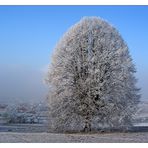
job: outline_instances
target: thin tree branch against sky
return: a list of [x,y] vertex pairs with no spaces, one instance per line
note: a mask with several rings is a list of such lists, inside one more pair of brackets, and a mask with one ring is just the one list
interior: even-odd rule
[[[37,98],[38,93],[40,93],[38,99],[42,99],[42,95],[40,95],[44,93],[44,86],[41,82],[43,78],[41,73],[44,69],[50,62],[51,54],[56,44],[60,38],[67,29],[78,21],[85,16],[99,16],[108,21],[112,23],[120,32],[127,43],[134,62],[136,66],[137,72],[137,76],[139,80],[138,84],[142,89],[141,91],[143,100],[148,100],[148,94],[147,89],[148,77],[147,79],[148,71],[148,64],[147,60],[148,52],[148,33],[147,29],[148,23],[148,6],[0,6],[0,70],[1,68],[0,77],[0,101],[3,98],[16,98],[21,97],[25,99],[29,98]],[[31,92],[26,88],[31,84],[32,91]],[[23,69],[23,77],[21,73],[20,74],[20,69]],[[31,73],[29,81],[27,78],[30,72]],[[15,76],[11,75],[13,70]],[[19,80],[21,84],[15,83]],[[20,84],[24,85],[21,89]],[[22,92],[18,94],[18,87],[20,92]]]

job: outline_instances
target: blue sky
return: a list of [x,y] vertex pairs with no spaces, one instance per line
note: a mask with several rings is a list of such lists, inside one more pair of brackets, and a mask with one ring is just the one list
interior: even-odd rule
[[142,99],[148,99],[148,93],[147,89],[148,79],[148,64],[147,60],[148,54],[148,28],[148,6],[0,6],[0,74],[0,100],[6,99],[19,98],[31,100],[41,100],[45,95],[46,89],[42,82],[44,74],[44,70],[50,62],[51,54],[56,44],[65,31],[71,26],[80,20],[83,16],[97,16],[101,17],[109,22],[117,28],[128,45],[130,50],[130,53],[136,66],[137,70],[136,77],[139,79],[138,86],[142,88],[141,92],[142,94]]

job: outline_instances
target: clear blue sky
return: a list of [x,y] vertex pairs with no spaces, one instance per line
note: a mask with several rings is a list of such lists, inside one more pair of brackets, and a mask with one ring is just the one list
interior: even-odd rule
[[[148,93],[147,89],[148,79],[148,13],[148,6],[0,6],[0,66],[1,70],[0,75],[0,98],[6,99],[11,97],[16,98],[32,99],[31,98],[37,99],[41,99],[44,95],[44,88],[42,85],[42,78],[43,74],[41,74],[50,62],[50,57],[54,47],[62,35],[67,29],[78,21],[85,16],[97,16],[101,17],[109,22],[115,26],[119,31],[124,39],[127,43],[129,47],[131,55],[138,71],[136,75],[139,80],[138,86],[142,88],[141,92],[142,94],[142,98],[148,100]],[[32,86],[29,90],[28,86]]]

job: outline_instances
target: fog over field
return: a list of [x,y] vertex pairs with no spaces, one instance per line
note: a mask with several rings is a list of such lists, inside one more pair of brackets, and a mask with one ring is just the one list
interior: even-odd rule
[[44,83],[45,72],[44,69],[38,69],[27,67],[28,66],[13,65],[9,66],[7,64],[4,68],[4,66],[0,66],[1,71],[0,72],[0,102],[6,102],[6,103],[18,101],[21,102],[35,102],[44,101],[46,97],[47,93],[47,87]]

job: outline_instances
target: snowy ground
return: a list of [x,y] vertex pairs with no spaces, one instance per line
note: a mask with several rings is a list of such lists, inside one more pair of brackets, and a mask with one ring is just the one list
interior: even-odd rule
[[140,142],[138,143],[144,142],[148,142],[148,132],[138,133],[111,133],[85,134],[62,134],[44,133],[23,133],[5,132],[1,132],[0,135],[0,142],[3,143],[68,143],[66,142],[73,143],[81,143],[86,142],[93,143],[114,143],[112,142],[118,143],[122,143],[127,142],[125,143],[133,142],[135,143]]
[[48,127],[44,125],[36,124],[10,124],[6,125],[0,125],[0,143],[65,143],[69,142],[70,143],[74,143],[79,142],[79,143],[83,142],[96,143],[108,143],[117,142],[119,143],[124,142],[128,143],[129,142],[148,142],[148,126],[135,126],[132,131],[131,131],[127,133],[121,133],[117,132],[111,133],[101,133],[79,134],[64,134],[48,133],[47,131]]

